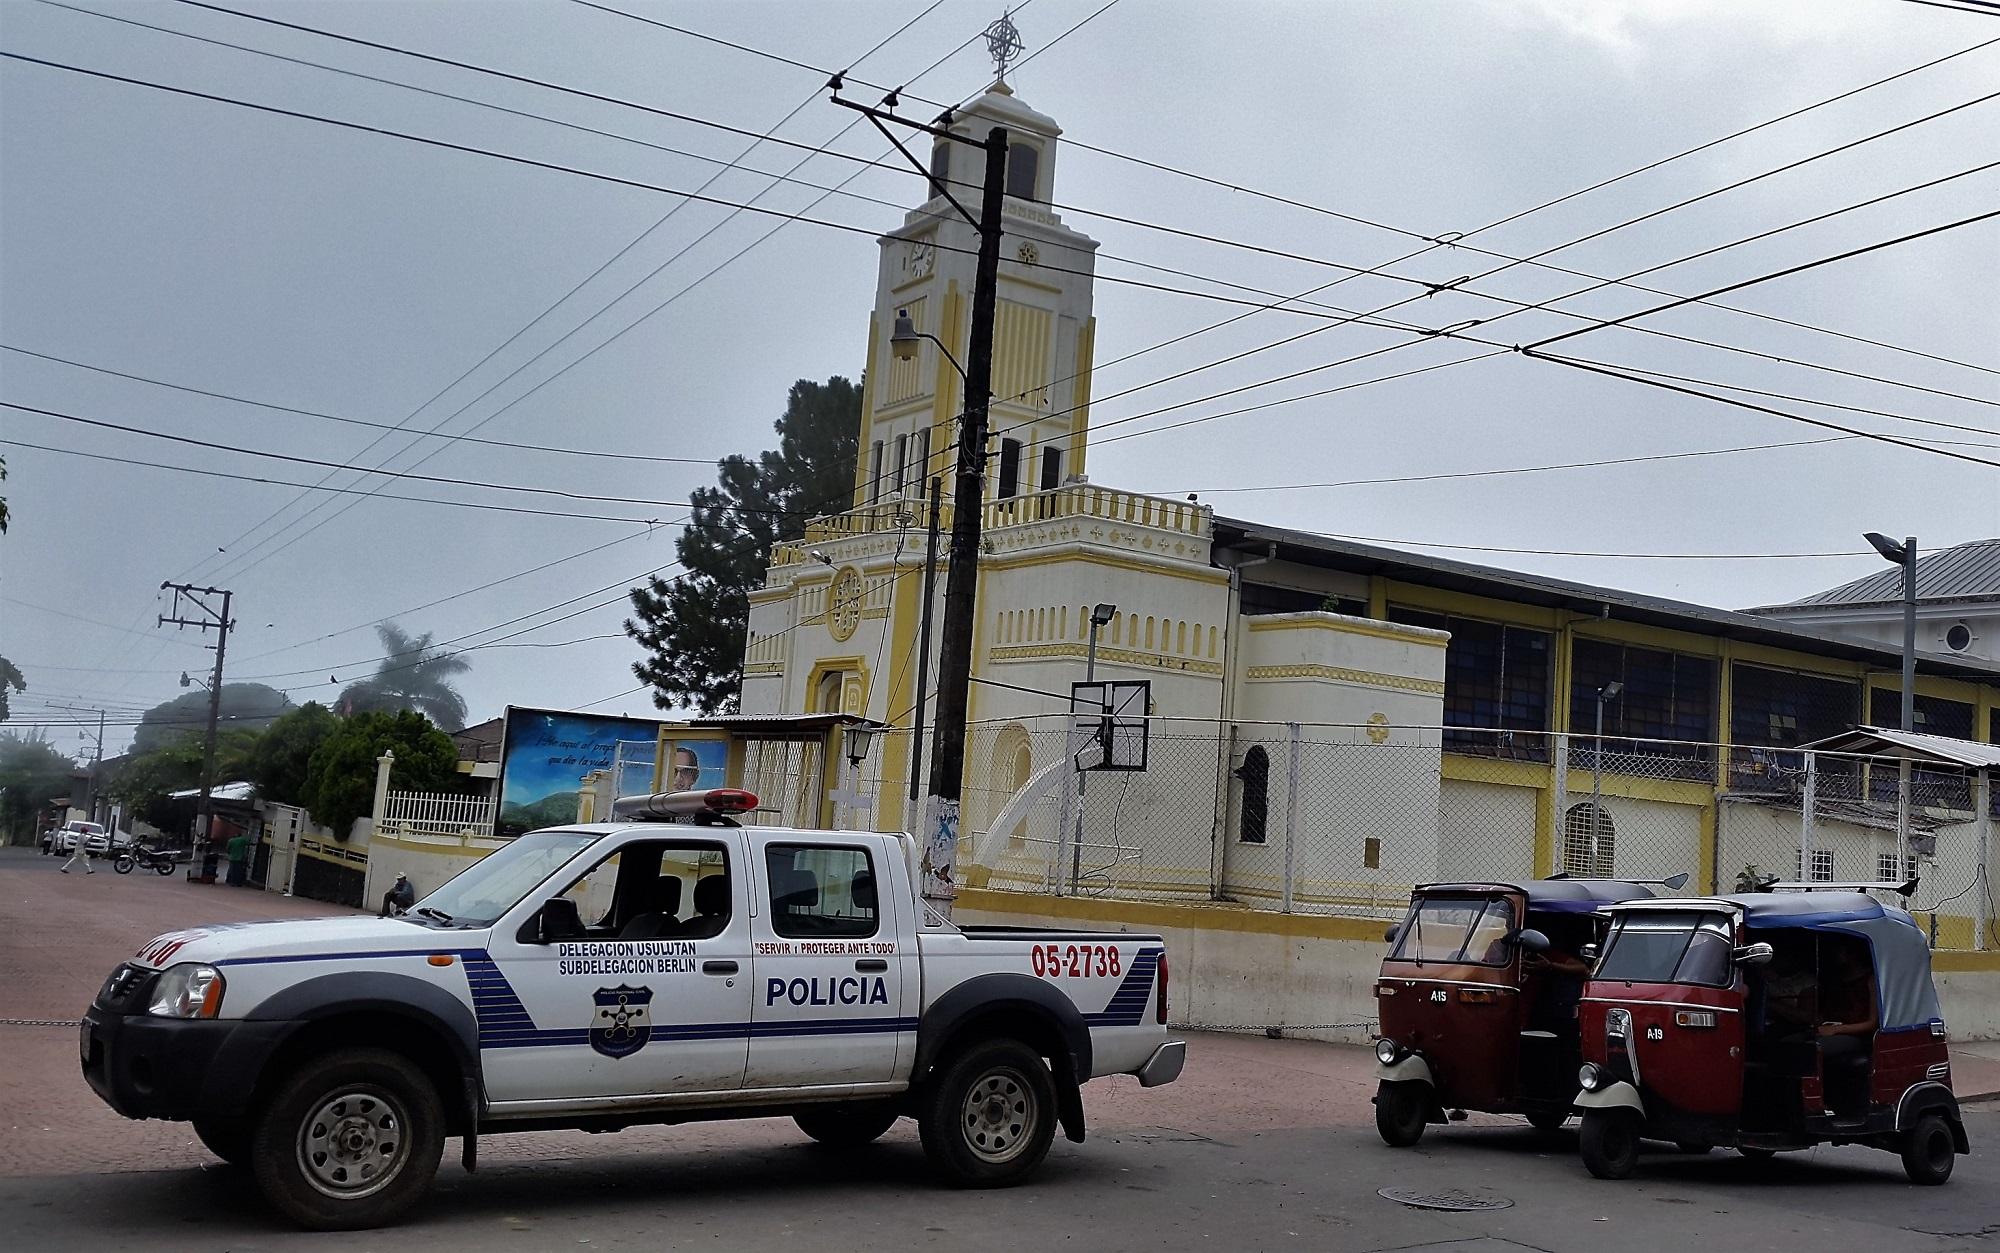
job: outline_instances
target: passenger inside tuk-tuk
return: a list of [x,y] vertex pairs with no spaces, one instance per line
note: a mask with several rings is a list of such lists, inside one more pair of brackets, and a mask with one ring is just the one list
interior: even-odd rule
[[1820,1050],[1827,1108],[1842,1115],[1866,1113],[1873,1042],[1878,1026],[1872,955],[1865,939],[1825,936],[1820,941],[1819,1010],[1821,1019],[1816,1028]]
[[1579,954],[1584,946],[1595,939],[1595,928],[1589,916],[1548,912],[1531,912],[1528,926],[1543,933],[1550,943],[1545,951],[1523,953],[1522,972],[1526,989],[1533,1000],[1528,1020],[1533,1029],[1565,1034],[1575,1031],[1577,1008],[1589,969]]

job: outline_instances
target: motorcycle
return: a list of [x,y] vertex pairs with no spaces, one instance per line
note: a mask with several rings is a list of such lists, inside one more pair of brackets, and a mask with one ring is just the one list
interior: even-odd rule
[[120,851],[115,860],[113,868],[119,875],[128,874],[138,867],[149,869],[164,877],[173,874],[175,866],[175,858],[171,852],[141,846],[135,850],[129,849]]

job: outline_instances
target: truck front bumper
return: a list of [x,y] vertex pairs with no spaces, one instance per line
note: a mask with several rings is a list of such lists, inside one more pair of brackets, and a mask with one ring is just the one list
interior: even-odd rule
[[1176,1040],[1164,1043],[1158,1047],[1144,1064],[1134,1072],[1144,1087],[1154,1087],[1173,1082],[1179,1077],[1185,1064],[1186,1041]]
[[119,1014],[93,1005],[80,1024],[79,1049],[83,1076],[94,1091],[112,1108],[127,1118],[181,1120],[236,1117],[247,1110],[265,1062],[287,1034],[299,1024],[287,1021],[201,1020],[166,1019],[145,1014]]

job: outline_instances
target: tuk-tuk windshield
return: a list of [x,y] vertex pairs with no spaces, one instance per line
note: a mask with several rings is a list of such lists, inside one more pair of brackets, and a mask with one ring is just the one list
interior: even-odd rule
[[1648,983],[1674,983],[1725,987],[1732,979],[1733,938],[1730,918],[1722,913],[1634,910],[1617,912],[1593,978]]
[[1506,941],[1514,928],[1512,907],[1506,900],[1497,898],[1437,897],[1417,900],[1399,930],[1390,960],[1504,966],[1512,956]]

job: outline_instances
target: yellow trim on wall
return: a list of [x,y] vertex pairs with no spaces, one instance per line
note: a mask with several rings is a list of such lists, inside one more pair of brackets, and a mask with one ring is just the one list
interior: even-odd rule
[[981,559],[981,570],[1013,570],[1038,566],[1079,562],[1183,579],[1187,581],[1220,585],[1228,583],[1228,573],[1209,566],[1183,565],[1167,559],[1152,559],[1092,550],[1079,544],[1065,544],[1052,549],[1011,556],[997,556]]
[[[931,449],[921,490],[927,494],[929,477],[944,475],[945,481],[941,486],[941,500],[952,501],[951,476],[954,463],[946,460],[947,450],[953,446],[963,380],[943,354],[939,352],[931,422]],[[939,337],[947,343],[955,345],[965,341],[961,325],[964,313],[964,301],[955,280],[949,280],[940,307]]]
[[[825,657],[818,660],[808,674],[803,694],[804,712],[809,713],[827,712],[838,713],[844,710],[820,710],[816,708],[820,679],[827,673],[852,671],[858,676],[861,686],[861,709],[865,711],[871,688],[871,675],[866,659],[860,656]],[[845,686],[843,682],[842,695],[844,700]]]
[[1383,621],[1362,620],[1326,612],[1321,617],[1302,618],[1287,615],[1278,617],[1253,617],[1246,620],[1247,630],[1253,633],[1298,630],[1322,630],[1384,639],[1400,643],[1446,646],[1430,629]]
[[1161,903],[1041,895],[984,888],[961,887],[956,908],[999,914],[1089,922],[1125,924],[1156,929],[1176,928],[1342,940],[1363,940],[1380,945],[1384,926],[1381,920],[1256,910],[1207,900]]
[[[1182,673],[1218,676],[1224,671],[1221,663],[1167,654],[1120,648],[1110,648],[1100,645],[1096,655],[1103,661]],[[1087,658],[1087,644],[1070,642],[996,646],[989,652],[989,660],[994,663],[1064,659],[1083,660]]]
[[[891,654],[913,659],[917,651],[916,635],[921,618],[924,582],[921,575],[898,581],[893,592],[890,624]],[[916,685],[926,680],[915,673],[914,660],[907,664],[899,664],[890,690],[886,694],[885,720],[913,707]],[[910,769],[911,737],[907,735],[888,735],[883,749],[880,777],[883,781],[906,780]],[[891,831],[905,830],[905,788],[880,788],[874,813],[876,829]],[[907,722],[909,713],[901,715]]]
[[[855,476],[855,490],[852,504],[856,509],[867,503],[872,423],[874,419],[874,404],[877,369],[864,369],[860,414],[859,438]],[[878,340],[879,326],[877,316],[871,312],[869,319],[867,346],[863,361],[872,364]]]
[[1365,671],[1313,663],[1292,663],[1277,665],[1251,666],[1245,670],[1245,682],[1263,682],[1297,680],[1338,682],[1431,695],[1442,696],[1444,689],[1443,681]]
[[1092,317],[1085,321],[1078,334],[1070,430],[1068,460],[1070,474],[1085,474],[1088,441],[1089,409],[1096,319]]

